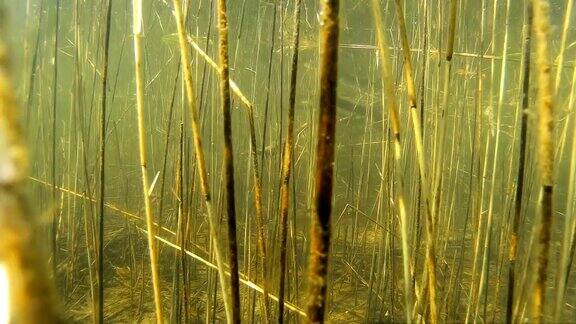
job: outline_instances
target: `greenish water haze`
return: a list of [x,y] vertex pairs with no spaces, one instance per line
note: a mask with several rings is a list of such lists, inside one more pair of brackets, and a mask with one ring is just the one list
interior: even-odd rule
[[[389,43],[395,99],[399,107],[402,148],[399,166],[394,163],[389,113],[384,100],[374,23],[369,0],[341,0],[335,171],[327,317],[330,322],[406,322],[399,207],[395,198],[402,183],[407,218],[411,276],[420,301],[425,259],[425,210],[423,192],[429,192],[435,205],[437,298],[439,322],[505,322],[508,292],[508,258],[519,160],[522,83],[521,66],[525,1],[511,1],[506,21],[506,0],[458,0],[455,54],[451,62],[445,61],[450,1],[405,1],[404,9],[413,63],[419,113],[422,119],[424,154],[430,188],[421,189],[403,66],[403,56],[394,0],[381,0],[386,37]],[[99,135],[106,0],[61,0],[57,84],[53,88],[56,0],[3,1],[8,9],[12,68],[30,155],[29,199],[49,246],[56,234],[57,286],[64,315],[69,321],[88,322],[93,321],[97,237],[99,169]],[[196,166],[189,114],[180,69],[180,55],[171,0],[143,0],[145,117],[150,194],[157,228],[161,290],[165,319],[171,322],[224,322],[225,314],[214,264],[206,215]],[[107,102],[104,258],[105,318],[110,322],[135,322],[155,320],[138,149],[131,0],[112,0]],[[261,168],[268,262],[265,266],[271,294],[277,296],[279,271],[279,201],[281,157],[286,134],[295,1],[228,0],[231,78],[254,107],[258,157]],[[285,320],[305,323],[307,277],[319,94],[318,65],[319,2],[303,0],[294,134],[295,142],[290,192],[286,294]],[[564,246],[572,264],[575,203],[569,196],[569,185],[573,180],[574,113],[576,42],[576,7],[566,12],[567,0],[551,0],[550,5],[550,56],[554,86],[562,41],[564,18],[569,16],[558,90],[554,96],[555,164],[552,241],[550,250],[544,321],[575,321],[576,273],[570,266],[563,302],[556,300]],[[248,116],[245,105],[232,94],[233,136],[240,277],[250,282],[240,284],[242,322],[264,323],[261,287],[261,261],[258,254]],[[515,319],[530,319],[532,287],[535,280],[539,216],[539,184],[536,149],[536,72],[533,55],[529,99],[525,172],[516,267]],[[217,71],[195,50],[191,48],[192,67],[209,178],[223,252],[227,248],[222,125]],[[218,63],[218,34],[213,0],[185,2],[189,38]],[[178,194],[178,166],[181,138],[183,145],[183,193]],[[413,321],[426,318],[426,298],[415,308]],[[183,269],[177,247],[181,242],[180,233],[185,233],[186,261]],[[187,228],[178,228],[179,201]],[[484,37],[479,39],[483,4],[485,8]],[[277,319],[277,301],[271,301],[273,318]],[[57,188],[53,191],[53,166]],[[55,216],[57,232],[51,230]]]

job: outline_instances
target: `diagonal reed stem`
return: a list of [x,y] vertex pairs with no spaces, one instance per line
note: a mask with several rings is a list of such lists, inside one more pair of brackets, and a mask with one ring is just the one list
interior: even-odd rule
[[213,249],[216,259],[220,284],[228,323],[232,323],[233,318],[231,305],[228,296],[228,291],[225,278],[224,267],[216,226],[217,223],[214,217],[212,200],[210,190],[206,167],[205,158],[202,142],[200,126],[198,120],[198,115],[191,71],[187,38],[187,33],[184,26],[184,20],[182,12],[180,0],[173,0],[174,10],[178,33],[180,52],[185,83],[186,97],[191,119],[191,123],[197,165],[204,201],[206,206],[210,235],[213,242]]

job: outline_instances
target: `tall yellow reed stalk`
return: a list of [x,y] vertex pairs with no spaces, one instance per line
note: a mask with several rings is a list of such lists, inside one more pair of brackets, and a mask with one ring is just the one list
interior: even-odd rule
[[142,4],[142,0],[133,0],[133,33],[136,93],[136,103],[138,123],[139,151],[142,180],[142,185],[145,207],[148,243],[150,258],[150,262],[156,317],[157,323],[161,324],[164,321],[162,308],[160,284],[158,269],[158,255],[156,246],[154,222],[152,210],[152,203],[150,198],[147,166],[146,143],[146,130],[144,116],[144,83],[142,67],[142,36],[143,30]]
[[[433,215],[426,176],[426,169],[424,157],[424,152],[422,140],[421,121],[417,107],[417,103],[411,55],[403,9],[403,5],[402,0],[396,0],[396,12],[398,17],[398,21],[404,59],[404,73],[406,80],[409,109],[413,131],[419,170],[420,187],[424,196],[425,204],[426,226],[426,269],[428,289],[428,302],[430,309],[430,321],[434,323],[437,319],[436,290],[436,268],[434,216]],[[382,29],[378,34],[384,34]],[[379,47],[387,48],[385,44]],[[387,56],[384,60],[390,60]]]

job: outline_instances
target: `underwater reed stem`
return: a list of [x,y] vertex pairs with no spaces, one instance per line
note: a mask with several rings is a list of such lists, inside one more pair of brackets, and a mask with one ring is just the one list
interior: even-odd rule
[[59,63],[58,56],[60,20],[60,11],[61,7],[60,0],[56,0],[56,18],[55,27],[54,50],[53,55],[54,63],[52,91],[52,127],[51,168],[51,179],[54,186],[52,190],[52,243],[52,276],[56,281],[57,275],[58,259],[57,252],[58,248],[57,243],[59,217],[56,186],[57,188],[56,175],[56,141],[57,131],[56,122],[58,117],[57,113],[58,95],[57,86],[58,88],[58,72]]
[[206,167],[205,158],[202,142],[200,126],[198,120],[198,114],[191,70],[190,67],[189,51],[181,6],[181,0],[173,0],[174,10],[174,14],[177,26],[179,43],[185,86],[187,103],[190,112],[192,132],[194,141],[194,146],[198,171],[200,178],[201,189],[206,207],[210,234],[213,245],[213,250],[216,260],[218,271],[219,281],[222,291],[222,296],[225,308],[226,316],[228,324],[232,322],[232,311],[228,296],[228,290],[226,285],[224,264],[219,245],[216,223],[213,213],[213,207]]
[[[404,71],[407,87],[407,91],[411,121],[414,133],[414,139],[419,168],[420,187],[424,197],[425,202],[426,224],[426,244],[427,248],[426,257],[426,262],[428,281],[428,293],[431,322],[435,322],[437,317],[436,296],[435,253],[434,242],[434,218],[432,213],[429,192],[427,186],[421,125],[422,125],[417,107],[417,103],[411,56],[402,4],[401,0],[396,0],[396,6],[404,59]],[[407,307],[412,304],[411,297],[406,296]],[[384,44],[379,46],[387,51],[387,45]],[[378,31],[380,35],[384,31]],[[407,289],[406,294],[409,295]],[[387,61],[387,58],[382,59]]]
[[240,300],[238,270],[238,255],[236,225],[235,191],[234,184],[234,172],[232,138],[232,124],[230,108],[230,90],[229,69],[228,46],[228,22],[226,6],[226,0],[218,0],[218,19],[219,41],[220,84],[221,105],[223,114],[224,158],[224,173],[226,193],[226,197],[229,252],[229,256],[231,295],[232,323],[240,323],[241,318],[240,307]]
[[448,43],[446,53],[446,60],[451,62],[454,52],[454,45],[456,30],[456,26],[457,8],[458,0],[451,0],[450,4],[449,23],[449,28]]
[[508,290],[506,314],[506,322],[509,324],[513,323],[513,314],[515,286],[515,267],[517,254],[518,236],[522,206],[522,200],[524,188],[525,160],[526,160],[527,130],[530,81],[530,55],[531,43],[532,15],[531,0],[525,1],[525,13],[523,49],[522,66],[522,100],[520,132],[520,141],[518,169],[516,182],[515,201],[514,212],[510,236],[509,240],[510,244],[509,249]]
[[549,4],[547,0],[533,0],[534,34],[535,32],[536,46],[537,96],[538,125],[537,150],[538,171],[540,180],[542,199],[540,208],[541,222],[539,229],[539,243],[537,269],[537,279],[532,298],[532,306],[533,320],[538,323],[544,321],[545,292],[547,276],[548,256],[550,247],[551,231],[553,212],[553,183],[554,149],[553,135],[554,131],[553,116],[554,109],[551,73],[551,67],[549,59]]
[[[104,224],[105,180],[106,127],[107,99],[108,69],[111,19],[111,0],[107,0],[105,40],[103,58],[101,99],[100,126],[99,130],[100,140],[99,147],[100,161],[99,168],[100,176],[98,205],[99,211],[99,223],[98,258],[98,323],[104,323]],[[53,183],[53,191],[57,186]]]
[[324,322],[326,303],[328,264],[330,244],[334,162],[336,118],[337,73],[339,34],[339,0],[321,0],[320,33],[320,61],[319,65],[320,85],[320,109],[318,127],[318,140],[316,150],[316,158],[314,200],[312,212],[311,237],[308,277],[308,300],[307,311],[310,323],[320,323]]
[[295,0],[294,21],[293,50],[290,85],[288,119],[288,128],[284,145],[283,159],[282,164],[282,173],[280,193],[280,267],[279,290],[278,296],[279,300],[279,308],[278,323],[283,323],[284,317],[284,301],[287,242],[287,232],[289,204],[289,187],[292,168],[294,133],[294,120],[296,100],[296,94],[298,70],[299,48],[300,18],[301,4],[301,0]]
[[147,165],[146,142],[146,130],[144,116],[144,84],[142,64],[142,32],[143,34],[142,0],[133,0],[133,23],[135,76],[136,86],[136,103],[138,122],[139,151],[142,180],[142,185],[145,207],[147,230],[148,245],[150,257],[150,262],[156,318],[157,323],[160,324],[164,321],[162,308],[161,297],[160,282],[158,270],[158,257],[156,241],[154,239],[154,222],[152,208],[152,203],[150,198]]

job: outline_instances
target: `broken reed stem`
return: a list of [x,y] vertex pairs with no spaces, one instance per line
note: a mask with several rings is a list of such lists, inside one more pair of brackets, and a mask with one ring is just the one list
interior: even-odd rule
[[318,140],[316,150],[316,158],[314,200],[312,212],[311,236],[309,264],[308,300],[307,311],[310,323],[324,323],[328,274],[328,260],[330,248],[330,237],[332,202],[335,140],[337,79],[338,48],[339,36],[339,0],[321,0],[320,48],[319,74],[320,78],[320,109],[318,127]]
[[518,236],[519,225],[522,207],[522,201],[524,186],[525,163],[526,157],[526,143],[528,115],[530,76],[530,57],[531,41],[532,15],[531,0],[527,0],[525,3],[524,17],[525,15],[522,66],[523,71],[522,80],[522,100],[520,132],[520,140],[519,157],[516,189],[515,194],[515,203],[514,212],[510,236],[508,280],[508,290],[506,314],[506,323],[511,324],[513,321],[513,314],[515,282],[515,267],[517,254]]
[[222,291],[222,296],[228,324],[232,322],[232,311],[228,296],[228,290],[226,285],[224,265],[219,244],[216,226],[216,221],[213,214],[213,207],[206,167],[204,152],[202,142],[200,126],[198,120],[198,115],[191,71],[189,63],[189,51],[181,6],[181,0],[173,0],[175,18],[177,26],[179,43],[185,86],[187,103],[190,111],[192,129],[197,166],[200,177],[200,182],[206,208],[210,234],[213,242],[213,249],[217,264],[219,281]]
[[31,221],[30,215],[24,195],[24,183],[27,173],[28,159],[21,128],[18,122],[18,110],[8,70],[8,49],[3,40],[6,31],[4,27],[5,22],[4,3],[0,1],[0,144],[0,202],[0,270],[7,276],[10,286],[8,290],[9,296],[10,317],[8,322],[29,323],[62,323],[54,294],[54,288],[48,277],[49,273],[46,269],[47,260],[42,250],[35,240],[34,225]]
[[142,177],[142,186],[144,198],[146,219],[148,236],[148,245],[150,257],[150,261],[156,318],[157,323],[160,324],[164,322],[162,311],[160,283],[158,268],[158,257],[156,245],[154,238],[154,223],[152,209],[152,203],[150,198],[147,168],[146,141],[146,132],[144,116],[144,85],[142,65],[142,23],[142,0],[133,0],[133,25],[134,47],[135,78],[136,86],[136,103],[138,122],[139,152]]
[[450,5],[449,29],[448,42],[446,53],[446,60],[450,62],[452,58],[454,53],[454,45],[456,28],[457,6],[458,0],[451,0]]
[[[103,57],[102,80],[100,127],[100,148],[100,159],[99,170],[100,174],[99,193],[99,229],[98,254],[98,314],[97,319],[100,324],[104,323],[104,217],[105,185],[105,165],[106,137],[107,86],[108,82],[108,66],[110,38],[111,14],[111,0],[107,1],[106,23],[105,40]],[[54,185],[53,190],[57,187]]]
[[280,267],[279,290],[278,296],[279,298],[279,306],[278,323],[283,323],[284,317],[284,303],[286,262],[287,240],[287,224],[289,208],[289,188],[292,166],[294,134],[294,121],[296,98],[297,79],[298,73],[299,45],[300,22],[301,0],[295,0],[294,23],[295,28],[293,36],[293,50],[290,85],[288,119],[288,128],[284,145],[280,194]]
[[[427,248],[426,257],[426,262],[428,281],[428,292],[431,322],[435,322],[437,318],[436,293],[436,266],[434,242],[434,218],[432,212],[429,193],[426,180],[426,173],[424,157],[424,152],[422,140],[422,125],[418,111],[411,56],[402,4],[401,0],[396,0],[396,6],[404,59],[404,71],[407,87],[407,91],[411,121],[414,133],[414,139],[419,169],[420,186],[425,202],[426,224],[426,244]],[[386,44],[380,46],[386,53],[388,48]],[[407,300],[411,306],[413,302]],[[379,34],[384,32],[382,30]]]
[[539,231],[539,246],[537,268],[537,280],[533,295],[532,305],[533,321],[538,322],[544,321],[545,292],[547,275],[548,255],[550,247],[552,217],[553,213],[553,177],[554,149],[553,134],[554,130],[553,119],[553,96],[552,81],[550,73],[551,69],[549,58],[549,3],[545,0],[533,0],[534,31],[536,42],[536,67],[538,83],[537,84],[538,132],[537,144],[538,170],[540,178],[542,199],[540,208],[541,220]]
[[223,116],[224,156],[224,162],[227,215],[229,254],[230,277],[231,293],[232,323],[240,323],[241,318],[240,307],[240,299],[238,271],[238,255],[236,225],[235,194],[234,185],[234,172],[232,138],[232,124],[230,108],[230,93],[229,70],[228,45],[228,23],[226,7],[226,0],[218,0],[218,19],[219,41],[220,79],[220,84],[221,104]]
[[[381,81],[384,88],[383,96],[386,100],[386,104],[389,108],[390,123],[393,135],[394,155],[394,175],[398,182],[399,189],[395,191],[396,195],[395,200],[398,206],[398,210],[400,218],[400,229],[402,245],[405,300],[405,306],[406,322],[411,323],[412,299],[412,275],[410,269],[411,258],[408,243],[408,223],[404,199],[404,185],[400,162],[402,147],[401,147],[399,114],[394,93],[394,87],[387,43],[384,34],[383,20],[379,0],[372,0],[372,11],[377,33],[377,39],[380,57]],[[410,105],[416,107],[416,100],[412,75],[412,68],[410,59],[405,56],[405,66],[410,72],[406,71],[407,83]],[[401,27],[401,32],[405,32],[404,25],[402,3],[397,0],[396,5],[397,13]],[[403,38],[407,43],[407,38]]]

